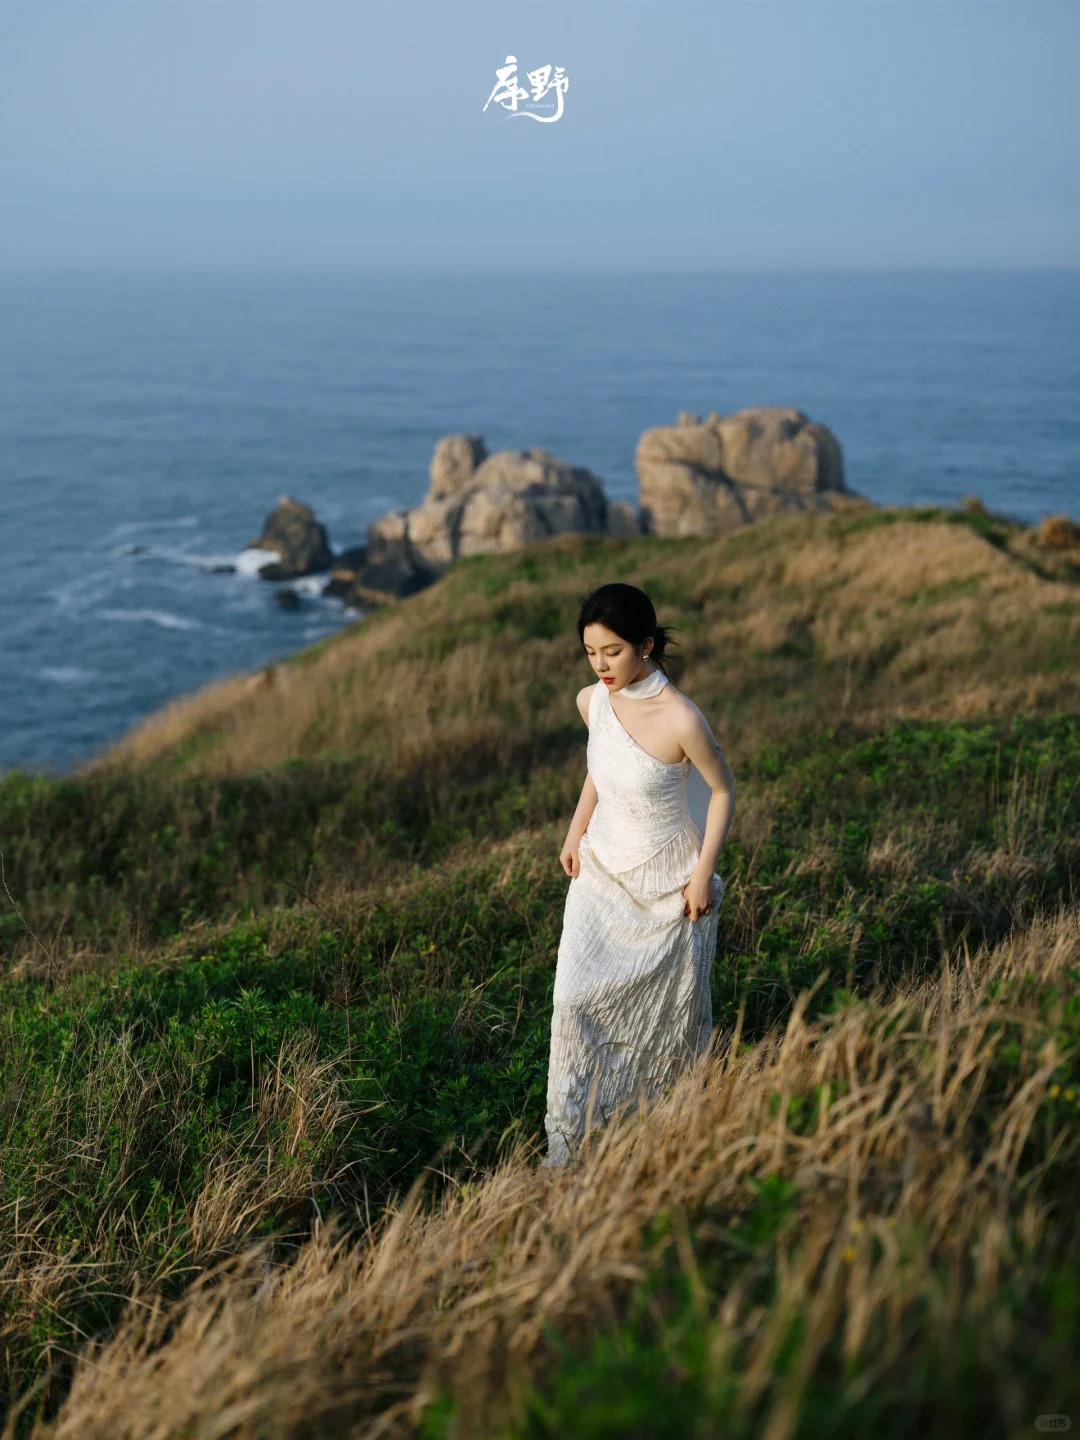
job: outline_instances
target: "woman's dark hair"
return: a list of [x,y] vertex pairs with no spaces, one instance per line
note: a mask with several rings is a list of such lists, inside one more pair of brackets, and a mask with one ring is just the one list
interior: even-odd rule
[[664,659],[671,641],[671,628],[658,624],[653,603],[645,592],[629,584],[616,582],[599,586],[590,591],[581,604],[577,622],[579,638],[584,646],[584,630],[589,624],[600,623],[625,640],[638,647],[651,637],[654,643],[649,655],[666,675]]

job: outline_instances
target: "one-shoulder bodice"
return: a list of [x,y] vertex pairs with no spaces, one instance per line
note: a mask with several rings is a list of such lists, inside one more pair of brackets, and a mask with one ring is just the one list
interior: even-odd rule
[[590,843],[608,868],[617,873],[643,863],[679,835],[695,828],[687,800],[691,763],[687,756],[680,762],[666,762],[655,757],[632,738],[614,712],[607,687],[600,680],[590,698],[587,755],[588,768],[599,797],[587,830]]

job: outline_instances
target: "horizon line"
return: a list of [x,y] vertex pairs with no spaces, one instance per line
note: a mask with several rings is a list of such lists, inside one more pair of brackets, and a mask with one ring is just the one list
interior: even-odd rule
[[122,264],[0,265],[0,275],[219,275],[223,276],[298,275],[313,277],[386,278],[563,278],[624,279],[648,277],[711,277],[769,275],[1030,274],[1070,274],[1080,272],[1080,260],[1074,263],[1050,264],[983,265],[977,264],[790,266],[728,266],[671,268],[649,267],[612,270],[552,268],[493,269],[487,266],[451,269],[416,268],[400,269],[333,266],[315,267],[290,264],[258,266],[216,265]]

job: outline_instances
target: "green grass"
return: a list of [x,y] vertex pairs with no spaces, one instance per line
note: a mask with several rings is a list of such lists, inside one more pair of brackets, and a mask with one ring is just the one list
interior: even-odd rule
[[[19,1252],[14,1205],[35,1223],[34,1251],[66,1266],[50,1297],[30,1307],[16,1285],[2,1292],[8,1383],[15,1391],[79,1336],[109,1328],[134,1277],[176,1293],[210,1256],[198,1245],[192,1210],[215,1167],[231,1166],[248,1187],[251,1211],[224,1251],[271,1232],[287,1247],[306,1235],[316,1208],[363,1216],[435,1164],[460,1177],[481,1174],[511,1135],[541,1132],[553,975],[566,882],[554,858],[573,794],[581,735],[566,732],[566,763],[493,776],[482,767],[454,793],[375,777],[362,786],[350,766],[306,763],[224,784],[149,776],[89,782],[11,775],[0,781],[7,882],[32,927],[66,950],[64,964],[1,980],[0,1249]],[[728,889],[713,980],[714,1020],[727,1028],[743,1006],[748,1041],[784,1021],[797,994],[825,972],[810,1017],[867,991],[933,974],[947,946],[1002,938],[1015,922],[1076,895],[1080,857],[1080,720],[1070,715],[1010,720],[904,724],[870,735],[843,725],[764,748],[739,775],[742,794],[763,797],[769,825],[751,844],[730,838],[720,865]],[[550,826],[548,879],[500,885],[486,848],[455,849],[480,833],[490,842],[534,825]],[[383,897],[338,910],[331,925],[300,892],[354,862],[357,835]],[[298,1141],[288,1114],[259,1102],[271,1074],[325,1065],[318,1087],[322,1117]],[[583,1361],[594,1386],[637,1364],[633,1347]],[[138,963],[116,948],[115,935],[135,924],[160,947]],[[885,839],[902,846],[902,869],[879,863]],[[25,937],[12,909],[2,915],[6,943]],[[645,1404],[659,1380],[645,1366],[635,1382]],[[575,1404],[571,1369],[553,1411]],[[112,946],[110,957],[79,961],[84,947]]]
[[978,594],[981,587],[982,577],[977,575],[950,579],[933,585],[921,586],[911,594],[902,598],[902,604],[911,607],[932,607],[943,601],[948,601],[967,595]]
[[[806,595],[729,583],[706,555],[699,589],[686,585],[686,542],[569,537],[528,553],[463,560],[443,579],[440,603],[454,623],[418,626],[415,654],[437,665],[466,644],[536,646],[525,682],[482,712],[457,746],[431,746],[420,761],[398,760],[378,727],[337,730],[329,699],[314,728],[352,739],[310,743],[322,753],[222,779],[194,773],[223,737],[197,731],[147,767],[71,778],[0,775],[0,839],[6,888],[0,906],[0,1407],[39,1378],[42,1415],[62,1401],[77,1344],[113,1328],[133,1287],[176,1297],[206,1267],[265,1236],[285,1260],[330,1211],[361,1224],[424,1175],[431,1205],[451,1182],[480,1180],[517,1136],[542,1138],[552,987],[567,883],[556,858],[585,773],[585,731],[552,700],[570,689],[556,642],[565,635],[568,591],[523,587],[623,579],[643,586],[677,627],[699,675],[721,674],[725,657],[707,652],[712,623],[760,593],[793,603]],[[770,651],[740,650],[730,704],[752,718],[737,766],[739,808],[719,866],[727,885],[712,983],[714,1022],[726,1031],[742,1016],[744,1048],[785,1023],[798,996],[812,987],[808,1021],[936,975],[946,951],[996,941],[1080,893],[1080,716],[1056,713],[895,722],[881,729],[834,717],[829,697],[872,684],[900,653],[894,636],[863,658],[824,662],[807,624],[796,621]],[[739,1355],[724,1372],[709,1360],[714,1321],[672,1257],[672,1234],[686,1223],[709,1296],[739,1276],[768,1308],[801,1197],[786,1181],[763,1174],[728,1210],[656,1216],[644,1242],[655,1260],[645,1281],[628,1289],[618,1322],[548,1339],[560,1366],[532,1389],[519,1436],[761,1434],[761,1412],[739,1408]],[[823,1355],[792,1434],[953,1434],[994,1428],[992,1375],[981,1366],[975,1321],[939,1354],[913,1319],[905,1391],[872,1386],[842,1413],[834,1406],[847,1361]],[[1068,1215],[1078,1178],[1053,1140],[1080,1118],[1080,1010],[1074,970],[1033,997],[1065,1055],[1023,1153],[1041,1171],[1039,1197]],[[1078,1277],[1064,1257],[1004,1302],[1036,1324],[1024,1382],[1061,1410],[1052,1390],[1076,1333]],[[1016,527],[1001,517],[929,508],[814,519],[833,537],[906,520],[967,525],[1002,549]],[[987,1142],[1001,1103],[1026,1072],[1025,1037],[1005,1015],[972,1141]],[[724,555],[758,555],[762,572],[780,569],[788,530],[755,524],[726,538]],[[977,574],[927,584],[905,601],[908,621],[981,588]],[[1071,653],[1051,626],[1024,652],[1025,676],[1069,669]],[[773,1117],[808,1135],[824,1093],[774,1094]],[[452,1403],[442,1395],[423,1419],[428,1440],[456,1440]],[[379,657],[333,676],[344,703],[377,678]],[[347,639],[347,630],[289,660],[296,667]],[[870,1371],[880,1334],[872,1328],[858,1365]],[[986,654],[1001,665],[1001,634],[985,630]],[[794,1316],[785,1364],[799,1356],[800,1319]],[[392,622],[393,608],[364,619],[366,629]],[[892,1424],[914,1394],[910,1429]],[[1071,600],[1039,613],[1072,615]]]

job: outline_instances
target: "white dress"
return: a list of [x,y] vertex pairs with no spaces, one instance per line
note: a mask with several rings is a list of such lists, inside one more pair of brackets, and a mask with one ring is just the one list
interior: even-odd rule
[[[707,1048],[712,1028],[710,977],[716,950],[718,913],[725,889],[720,874],[713,874],[710,891],[711,909],[693,922],[684,913],[683,887],[691,877],[700,856],[708,788],[688,757],[677,763],[662,762],[635,741],[615,714],[607,686],[599,680],[590,695],[587,757],[598,800],[579,848],[579,873],[569,881],[555,977],[545,1125],[549,1151],[543,1165],[559,1165],[571,1158],[584,1135],[591,1098],[593,1127],[607,1123],[615,1106],[627,1101],[626,1114],[637,1108],[639,1085],[651,1099],[675,1079],[682,1065]],[[699,783],[695,807],[688,802],[691,769]],[[662,689],[668,678],[656,671],[647,694]]]

